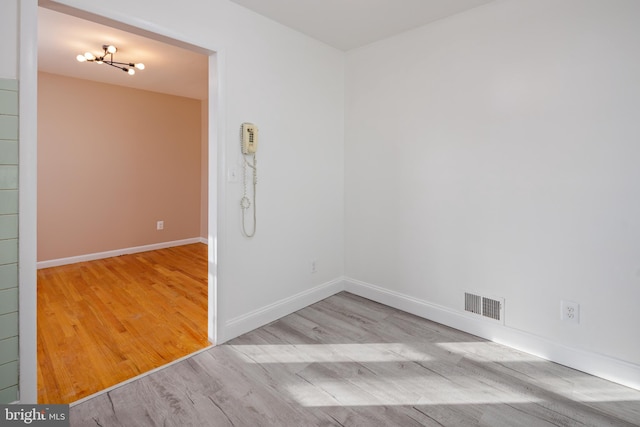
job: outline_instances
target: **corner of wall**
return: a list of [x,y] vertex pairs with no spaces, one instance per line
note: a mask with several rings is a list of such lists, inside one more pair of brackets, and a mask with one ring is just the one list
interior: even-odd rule
[[266,306],[229,320],[218,330],[218,339],[217,344],[220,344],[255,329],[263,326],[278,319],[310,305],[320,301],[344,290],[345,283],[343,278],[340,277],[335,279],[281,300],[275,302]]

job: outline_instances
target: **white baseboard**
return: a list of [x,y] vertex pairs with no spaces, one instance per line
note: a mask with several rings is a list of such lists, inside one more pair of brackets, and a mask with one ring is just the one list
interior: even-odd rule
[[133,247],[114,250],[77,256],[57,259],[37,262],[37,268],[39,269],[95,260],[130,254],[149,251],[184,245],[196,243],[201,243],[208,244],[207,240],[200,237],[192,238],[174,241],[157,243],[148,245]]
[[469,316],[461,312],[357,280],[344,278],[344,290],[363,297],[483,338],[498,343],[514,348],[556,363],[594,375],[635,389],[640,390],[640,366],[608,356],[571,347],[539,336],[490,321]]
[[224,328],[220,329],[217,345],[224,342],[267,324],[344,290],[344,283],[341,277],[339,278],[294,295],[225,322]]

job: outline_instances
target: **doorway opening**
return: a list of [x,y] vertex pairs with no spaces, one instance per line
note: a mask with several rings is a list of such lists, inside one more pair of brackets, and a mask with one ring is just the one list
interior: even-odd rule
[[[147,299],[166,297],[160,304],[149,301],[149,307],[165,314],[169,311],[162,304],[174,307],[179,295],[186,305],[174,311],[188,321],[189,303],[200,304],[207,315],[201,313],[197,340],[214,341],[214,267],[215,222],[211,222],[210,207],[218,204],[208,196],[214,194],[216,165],[209,162],[209,151],[215,148],[215,138],[209,138],[210,104],[208,84],[215,71],[204,70],[205,97],[194,95],[199,89],[193,88],[186,96],[166,88],[159,92],[156,86],[145,86],[145,73],[152,81],[154,59],[160,67],[168,51],[171,61],[180,61],[177,48],[185,51],[183,66],[193,66],[194,55],[201,56],[207,66],[215,65],[215,54],[202,48],[98,17],[90,21],[60,26],[53,33],[39,24],[41,40],[51,41],[81,27],[86,39],[129,47],[145,38],[150,41],[138,53],[148,56],[146,69],[135,76],[119,75],[130,80],[120,85],[111,80],[97,81],[64,72],[59,64],[47,67],[39,60],[38,112],[42,118],[49,111],[71,106],[75,122],[63,124],[56,117],[57,127],[71,126],[80,136],[74,145],[55,145],[73,138],[73,131],[62,132],[57,142],[50,131],[41,131],[39,118],[38,152],[43,135],[47,136],[48,149],[64,153],[56,158],[51,152],[40,156],[47,169],[38,180],[69,174],[67,182],[75,182],[79,188],[39,185],[38,193],[53,199],[39,205],[51,209],[43,213],[38,207],[38,264],[59,277],[46,285],[65,289],[61,300],[93,301],[96,306],[84,305],[86,316],[82,317],[77,307],[50,305],[52,318],[61,318],[58,314],[71,314],[59,327],[59,334],[46,331],[51,346],[46,361],[38,355],[38,402],[43,403],[70,403],[122,381],[121,377],[101,379],[99,389],[83,387],[75,394],[41,400],[40,393],[46,370],[56,372],[56,362],[79,368],[83,361],[101,364],[99,357],[106,356],[114,371],[128,366],[135,375],[169,362],[160,348],[170,340],[165,332],[175,320],[152,317],[151,330],[141,331],[134,321],[150,314],[137,305],[126,311],[118,301],[132,301],[120,286],[130,287],[133,281],[143,291],[154,288],[156,293],[147,294]],[[176,121],[191,123],[184,128],[168,131],[166,125],[171,120],[159,113],[141,117],[121,112],[114,117],[108,117],[107,98],[143,110],[177,102],[170,115],[196,108],[198,117],[181,115]],[[53,15],[62,20],[79,20],[80,12],[73,10],[55,11],[39,7],[41,15]],[[132,350],[147,346],[151,365],[144,365],[127,355],[127,341]],[[68,59],[57,49],[71,44],[58,40],[55,47],[38,47],[38,56],[51,54],[61,62]],[[186,147],[184,134],[193,131],[194,122],[199,122],[197,146]],[[38,288],[38,322],[45,319],[49,296],[42,298]],[[193,211],[181,217],[185,209],[178,208],[177,213],[169,209],[193,204],[198,199],[196,216]],[[65,348],[65,340],[75,341],[77,347],[67,346],[71,352],[67,354],[54,350],[54,344]],[[115,348],[108,334],[121,334],[125,344]],[[102,66],[103,70],[86,70],[86,75],[119,71]],[[73,378],[52,378],[56,389],[64,382],[73,383]],[[185,200],[182,196],[191,191],[196,180],[200,191]],[[151,213],[142,211],[149,206],[163,212],[151,220]],[[190,353],[194,349],[180,341],[171,344]],[[93,208],[74,217],[83,202]],[[172,163],[180,163],[178,175],[169,173]],[[164,160],[149,161],[159,151],[164,151]],[[99,131],[105,136],[101,144],[87,144],[98,139]],[[45,349],[38,324],[39,351]],[[182,88],[198,82],[187,77]],[[121,54],[136,54],[136,50],[123,48]],[[76,343],[83,336],[94,344]],[[150,182],[131,191],[144,178]],[[97,115],[82,116],[83,112],[97,110]],[[132,85],[131,79],[142,81],[142,86]],[[176,132],[172,138],[157,134]],[[198,233],[189,231],[196,221]],[[39,270],[38,287],[45,271]],[[98,177],[102,183],[89,180],[90,176]],[[61,189],[60,193],[51,195],[52,188]],[[95,325],[87,325],[89,317],[95,321]],[[65,103],[56,105],[62,95]],[[193,177],[194,168],[202,172]],[[102,165],[92,160],[106,161]]]

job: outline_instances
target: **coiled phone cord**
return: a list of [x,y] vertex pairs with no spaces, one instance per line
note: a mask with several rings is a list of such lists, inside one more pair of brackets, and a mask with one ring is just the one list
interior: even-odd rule
[[[257,161],[255,153],[253,153],[253,164],[250,164],[247,160],[245,155],[243,155],[244,162],[243,175],[243,196],[240,202],[242,210],[242,231],[245,236],[250,238],[254,236],[256,231],[256,222],[257,224],[256,215],[256,196],[257,174]],[[251,233],[247,233],[245,223],[245,211],[250,208],[253,203],[253,230]],[[251,201],[247,195],[247,166],[253,169],[253,196]]]

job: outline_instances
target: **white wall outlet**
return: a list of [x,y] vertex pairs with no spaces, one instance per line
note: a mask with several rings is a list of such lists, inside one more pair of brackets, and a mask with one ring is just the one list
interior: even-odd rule
[[316,261],[315,259],[310,261],[310,273],[316,273],[317,271],[317,259]]
[[158,230],[163,230],[164,228],[164,221],[157,221],[156,228]]
[[580,319],[580,307],[578,303],[570,301],[562,300],[561,303],[561,320],[574,323],[579,323]]

